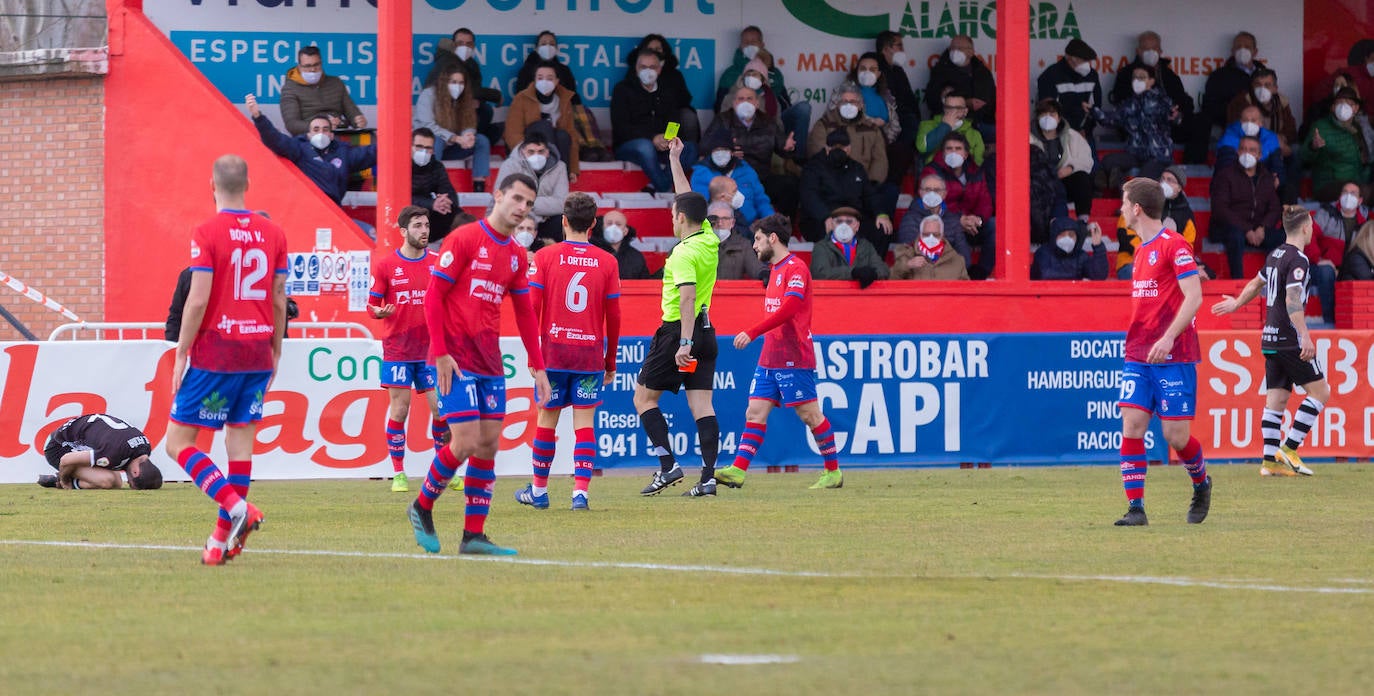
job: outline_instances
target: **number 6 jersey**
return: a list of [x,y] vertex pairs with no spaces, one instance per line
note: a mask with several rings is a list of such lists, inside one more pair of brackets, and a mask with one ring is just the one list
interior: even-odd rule
[[612,255],[588,243],[566,241],[545,247],[536,253],[531,287],[535,289],[535,309],[540,317],[543,357],[548,369],[572,372],[591,373],[614,370],[616,346],[618,342],[620,286],[617,261]]
[[284,276],[288,272],[285,236],[282,229],[266,218],[249,211],[225,209],[195,229],[190,250],[191,272],[208,272],[213,274],[208,306],[190,351],[190,364],[200,370],[221,373],[272,371],[273,367],[271,347],[274,328],[273,288],[276,274]]

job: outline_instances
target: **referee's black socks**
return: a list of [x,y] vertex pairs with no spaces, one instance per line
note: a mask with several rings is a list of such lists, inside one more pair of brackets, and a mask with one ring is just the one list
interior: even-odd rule
[[714,477],[714,471],[719,449],[719,425],[715,415],[710,415],[696,420],[703,463],[700,480],[704,483]]
[[653,408],[639,415],[645,431],[656,450],[660,463],[661,471],[665,473],[671,470],[676,463],[670,447],[668,425],[660,408]]

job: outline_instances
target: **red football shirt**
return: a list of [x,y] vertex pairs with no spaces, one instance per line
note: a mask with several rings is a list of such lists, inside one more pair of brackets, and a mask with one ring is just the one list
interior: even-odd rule
[[285,234],[281,228],[266,218],[248,211],[224,209],[194,230],[189,262],[192,271],[213,273],[208,307],[190,350],[190,365],[202,370],[225,373],[271,371],[273,367],[271,347],[274,329],[273,287],[275,275],[286,275],[288,271]]
[[505,374],[500,346],[500,308],[505,295],[528,293],[527,261],[524,249],[490,227],[484,219],[458,227],[444,239],[437,262],[433,267],[426,299],[441,302],[443,336],[438,342],[431,333],[431,354],[437,344],[445,345],[461,370],[482,376],[501,377]]
[[536,253],[531,286],[540,291],[540,305],[534,308],[540,317],[543,356],[548,369],[587,373],[600,373],[606,369],[606,328],[607,301],[620,297],[620,287],[617,261],[612,255],[588,243],[566,241],[545,247]]
[[[1164,230],[1148,242],[1141,245],[1135,252],[1132,276],[1132,316],[1126,339],[1126,361],[1145,363],[1150,349],[1164,334],[1177,315],[1184,298],[1178,281],[1198,274],[1198,268],[1190,245],[1177,233]],[[1201,357],[1198,337],[1194,324],[1190,324],[1175,340],[1172,351],[1166,358],[1166,363],[1197,363]]]
[[395,362],[408,362],[425,361],[428,356],[429,338],[423,305],[432,266],[438,255],[426,249],[419,258],[406,258],[399,249],[382,257],[373,267],[369,303],[378,307],[390,304],[396,305],[394,313],[382,320],[386,335],[383,340],[383,360]]
[[811,332],[812,306],[812,278],[808,267],[794,253],[772,265],[765,297],[765,315],[771,315],[779,311],[789,296],[802,302],[798,310],[776,327],[764,333],[764,341],[759,363],[761,367],[772,369],[786,369],[797,368],[814,369],[816,364]]

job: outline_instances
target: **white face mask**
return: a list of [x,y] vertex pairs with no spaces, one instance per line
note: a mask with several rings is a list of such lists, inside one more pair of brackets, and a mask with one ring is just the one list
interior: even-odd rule
[[315,133],[310,136],[309,141],[313,147],[319,150],[323,150],[327,148],[331,142],[332,139],[329,134],[323,133]]
[[1091,72],[1092,68],[1091,64],[1087,61],[1083,61],[1078,66],[1074,68],[1074,71],[1081,76],[1086,77]]
[[535,80],[535,87],[538,93],[546,96],[550,94],[555,90],[556,82],[551,80]]
[[1374,62],[1366,63],[1366,70],[1368,74],[1372,77],[1374,77]]
[[1145,65],[1153,67],[1158,64],[1160,57],[1159,52],[1152,49],[1141,52],[1141,60]]
[[951,49],[949,53],[950,60],[955,66],[962,67],[968,64],[969,58],[968,54],[961,50],[955,49]]
[[848,103],[839,105],[838,112],[842,119],[849,120],[854,120],[859,114],[859,108],[856,104]]
[[849,243],[854,239],[855,233],[854,229],[847,223],[839,223],[833,228],[832,235],[834,240],[840,243],[845,244]]
[[300,74],[302,78],[307,84],[312,85],[319,83],[323,75],[323,71],[313,71],[309,72],[301,71]]
[[1076,238],[1069,236],[1060,236],[1056,238],[1056,245],[1063,253],[1071,253],[1074,249],[1076,245]]
[[1057,129],[1059,123],[1059,119],[1052,115],[1047,114],[1040,117],[1039,116],[1038,123],[1041,129],[1046,132],[1053,131]]
[[624,238],[626,233],[624,229],[617,225],[606,225],[603,230],[603,237],[607,243],[614,244],[621,242]]
[[941,238],[934,235],[922,235],[921,238],[922,243],[928,248],[933,248],[940,244]]
[[1344,193],[1339,197],[1340,205],[1343,210],[1350,211],[1354,210],[1357,208],[1359,201],[1357,195],[1349,193]]
[[741,102],[735,105],[734,110],[737,116],[742,120],[747,121],[753,118],[756,113],[756,109],[755,105],[749,102]]
[[650,68],[645,68],[638,71],[637,76],[641,83],[646,86],[652,86],[656,81],[658,74],[657,72]]
[[902,51],[897,51],[891,57],[891,64],[898,66],[906,66],[909,57]]
[[1171,183],[1161,181],[1160,184],[1163,194],[1166,199],[1172,199],[1178,192]]
[[451,98],[457,100],[463,92],[465,85],[460,84],[451,83],[447,85],[448,92]]
[[1273,99],[1273,92],[1265,87],[1259,87],[1255,89],[1254,94],[1257,100],[1262,104],[1267,104]]
[[548,157],[543,154],[536,153],[527,156],[526,159],[533,170],[538,171],[542,170],[547,163]]
[[938,193],[931,191],[927,191],[921,195],[922,204],[928,209],[934,209],[939,207],[943,201],[943,197]]
[[1340,103],[1334,109],[1334,113],[1337,119],[1342,122],[1348,122],[1353,118],[1354,112],[1353,107],[1348,104]]
[[535,239],[535,234],[527,230],[517,230],[513,236],[514,241],[520,246],[528,249]]
[[1252,51],[1247,48],[1239,48],[1232,54],[1237,64],[1248,65],[1252,62],[1253,55]]
[[755,45],[750,45],[741,47],[741,51],[747,61],[755,59],[759,51],[759,46]]
[[1147,81],[1137,79],[1132,81],[1132,89],[1135,94],[1142,94],[1147,90],[1148,86]]
[[1238,156],[1238,161],[1241,166],[1246,169],[1254,168],[1257,164],[1257,159],[1255,155],[1248,153],[1243,153]]
[[414,150],[412,154],[412,159],[415,165],[423,167],[431,162],[433,153],[427,150]]
[[737,190],[733,195],[731,201],[731,205],[734,209],[738,209],[742,208],[745,202],[745,197],[743,193]]
[[728,150],[716,150],[711,153],[711,160],[717,167],[722,168],[728,164],[732,158],[732,153]]
[[545,44],[537,47],[537,54],[545,61],[553,60],[557,53],[557,47],[553,45]]
[[461,60],[466,62],[473,54],[473,50],[471,47],[464,45],[460,45],[454,48],[455,55]]
[[944,162],[952,169],[959,169],[965,162],[965,156],[957,152],[947,152],[944,156]]
[[731,235],[733,229],[727,229],[716,226],[713,225],[713,230],[716,234],[719,240],[723,242]]
[[1241,122],[1241,129],[1244,134],[1251,137],[1257,136],[1261,128],[1260,124],[1256,122]]
[[757,91],[762,87],[763,83],[762,79],[754,75],[744,76],[743,84],[750,89]]
[[871,87],[875,85],[878,77],[876,73],[864,70],[858,73],[857,78],[859,85],[866,87]]

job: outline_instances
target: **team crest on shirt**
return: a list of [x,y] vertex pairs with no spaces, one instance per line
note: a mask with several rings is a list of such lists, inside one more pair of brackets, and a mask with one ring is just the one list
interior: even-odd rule
[[775,277],[775,285],[780,286],[781,286],[782,281],[782,277],[780,275]]
[[342,160],[337,157],[331,160],[331,164],[337,168],[342,168],[343,164]]
[[518,269],[518,261],[517,257],[513,256],[510,259],[511,272],[516,272]]
[[1151,250],[1151,251],[1148,257],[1148,261],[1149,265],[1153,266],[1157,264],[1158,260],[1158,254],[1156,250]]
[[488,410],[493,411],[497,408],[497,400],[495,394],[486,394],[486,403]]
[[1305,274],[1304,270],[1300,268],[1296,268],[1293,272],[1294,279],[1300,281],[1304,279]]
[[454,257],[453,253],[450,251],[445,251],[440,259],[440,266],[444,268],[449,267],[453,263]]

